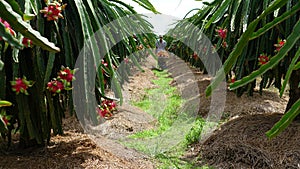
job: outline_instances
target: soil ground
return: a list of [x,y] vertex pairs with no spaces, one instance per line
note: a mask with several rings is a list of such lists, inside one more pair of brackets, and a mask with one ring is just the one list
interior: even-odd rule
[[[261,96],[257,91],[252,98],[246,95],[237,98],[233,92],[227,91],[225,108],[222,117],[226,122],[210,137],[206,141],[191,145],[183,159],[197,162],[200,166],[206,164],[212,165],[218,168],[299,168],[300,152],[300,133],[299,135],[300,124],[295,122],[285,131],[278,137],[272,140],[268,140],[264,133],[271,128],[280,117],[280,113],[284,112],[288,97],[279,98],[277,91],[274,89],[266,89]],[[124,168],[136,169],[141,168],[155,168],[155,161],[147,156],[119,144],[114,140],[142,130],[151,128],[155,126],[156,120],[138,108],[127,105],[120,107],[114,117],[99,126],[90,129],[89,134],[85,133],[75,117],[68,117],[63,121],[65,134],[61,136],[55,136],[51,138],[50,144],[43,148],[22,150],[15,149],[8,151],[1,150],[1,155],[0,168],[44,168],[109,168],[113,169]],[[195,84],[198,86],[199,94],[192,97],[200,98],[200,108],[198,113],[205,117],[209,111],[210,99],[205,97],[204,91],[211,79],[208,75],[203,74],[194,68],[190,68],[192,73],[182,71],[180,68],[183,63],[179,59],[173,60],[168,62],[167,70],[171,73],[174,80],[171,85],[177,86],[183,95],[189,91],[193,91]],[[155,60],[151,59],[143,66],[144,72],[136,71],[130,79],[130,83],[124,86],[125,100],[141,100],[145,95],[144,89],[154,88],[155,86],[149,79],[156,79],[151,69],[155,64]],[[184,73],[192,77],[192,81],[187,83],[186,79],[182,78]]]

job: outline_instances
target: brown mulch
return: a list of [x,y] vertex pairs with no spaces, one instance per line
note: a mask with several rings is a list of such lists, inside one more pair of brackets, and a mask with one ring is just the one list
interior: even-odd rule
[[10,151],[5,152],[1,151],[0,157],[1,159],[0,164],[0,168],[10,169],[37,168],[50,168],[59,169],[74,168],[103,169],[107,168],[116,169],[144,169],[153,168],[151,161],[144,159],[135,160],[119,156],[97,145],[87,134],[83,133],[81,126],[75,117],[67,117],[64,121],[64,135],[60,136],[60,135],[52,137],[49,145],[45,147],[24,149],[17,149],[17,142]]
[[276,137],[272,139],[268,139],[265,134],[280,118],[282,114],[259,114],[255,115],[249,115],[237,118],[230,121],[221,126],[220,130],[217,131],[203,143],[200,143],[194,146],[197,150],[193,152],[202,158],[197,162],[200,164],[207,164],[212,165],[218,168],[272,168],[276,169],[283,168],[299,168],[300,154],[300,122],[294,121],[289,127]]

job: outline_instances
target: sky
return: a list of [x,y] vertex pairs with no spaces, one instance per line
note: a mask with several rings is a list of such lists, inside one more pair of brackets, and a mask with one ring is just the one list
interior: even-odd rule
[[[193,0],[149,0],[156,9],[163,14],[170,15],[180,18],[180,19],[184,17],[186,13],[195,8],[201,8],[202,6],[202,2]],[[149,11],[148,11],[142,7],[141,7],[136,3],[131,0],[121,0],[134,7],[134,9],[140,13],[149,13]]]
[[[172,28],[172,26],[176,21],[177,20],[181,19],[191,10],[197,8],[201,8],[202,6],[202,2],[193,0],[149,0],[156,9],[156,10],[160,12],[162,14],[156,15],[154,14],[140,6],[138,4],[131,0],[121,0],[124,2],[134,7],[134,9],[139,13],[144,14],[149,17],[148,18],[147,20],[154,26],[154,31],[158,34],[162,34],[162,35],[166,33],[168,29]],[[206,1],[210,1],[212,0],[208,0]]]

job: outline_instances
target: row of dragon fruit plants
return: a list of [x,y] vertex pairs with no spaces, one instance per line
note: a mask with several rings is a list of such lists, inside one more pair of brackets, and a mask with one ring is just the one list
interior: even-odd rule
[[171,36],[167,38],[169,46],[168,49],[192,65],[207,73],[202,61],[213,52],[217,52],[223,64],[223,69],[215,73],[215,78],[206,90],[206,95],[209,96],[214,88],[223,80],[222,75],[222,71],[224,71],[231,90],[232,90],[239,96],[246,92],[252,97],[256,84],[257,77],[261,78],[259,92],[263,95],[263,89],[274,85],[279,91],[281,97],[287,89],[289,84],[289,100],[283,117],[271,130],[266,133],[268,137],[274,137],[290,124],[297,117],[300,112],[300,64],[299,60],[300,52],[299,30],[300,24],[299,18],[300,14],[300,2],[296,0],[273,0],[269,1],[249,0],[240,1],[230,0],[221,1],[215,0],[210,3],[204,2],[204,6],[193,16],[185,18],[177,23],[174,29],[170,30],[167,34],[179,37],[183,37],[182,33],[188,32],[192,36],[186,41],[191,42],[204,34],[211,42],[214,49],[208,49],[200,45],[198,51],[194,51],[179,40]]
[[[84,1],[80,0],[36,0],[24,2],[20,0],[0,1],[0,34],[1,38],[0,73],[0,134],[11,143],[12,134],[18,133],[20,147],[26,147],[44,144],[49,141],[52,134],[63,134],[62,121],[66,113],[74,114],[74,105],[72,95],[73,85],[76,80],[79,69],[75,67],[76,60],[87,39],[91,39],[96,31],[108,23],[123,16],[137,14],[131,7],[119,1],[95,0]],[[125,37],[111,49],[104,48],[115,39],[111,35],[108,40],[104,36],[95,42],[98,47],[93,55],[94,59],[101,60],[96,78],[95,93],[99,107],[95,107],[94,116],[98,116],[97,120],[111,116],[116,109],[116,101],[105,96],[105,90],[111,86],[111,79],[120,67],[118,66],[124,61],[123,72],[127,72],[132,65],[138,65],[140,55],[130,55],[140,50],[145,52],[154,39],[154,34],[149,33],[135,36],[133,31],[131,36]],[[151,32],[151,25],[140,17],[135,17],[137,25],[131,25],[122,20],[117,24],[125,30],[133,26],[145,32]],[[146,0],[136,1],[152,12],[157,13],[154,7]],[[118,79],[117,83],[120,87],[128,74]]]

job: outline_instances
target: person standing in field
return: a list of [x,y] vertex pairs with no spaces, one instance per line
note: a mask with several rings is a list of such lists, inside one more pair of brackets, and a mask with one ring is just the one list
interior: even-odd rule
[[159,35],[159,39],[157,40],[155,46],[156,44],[156,49],[155,53],[159,56],[160,56],[164,55],[165,49],[167,45],[166,41],[164,39],[163,41],[163,36],[161,35]]
[[155,46],[156,44],[156,50],[155,52],[158,57],[158,66],[161,70],[164,69],[165,69],[166,65],[165,57],[169,56],[168,55],[168,54],[165,49],[167,45],[167,43],[164,39],[163,41],[163,37],[164,36],[160,35],[158,41],[157,39]]

